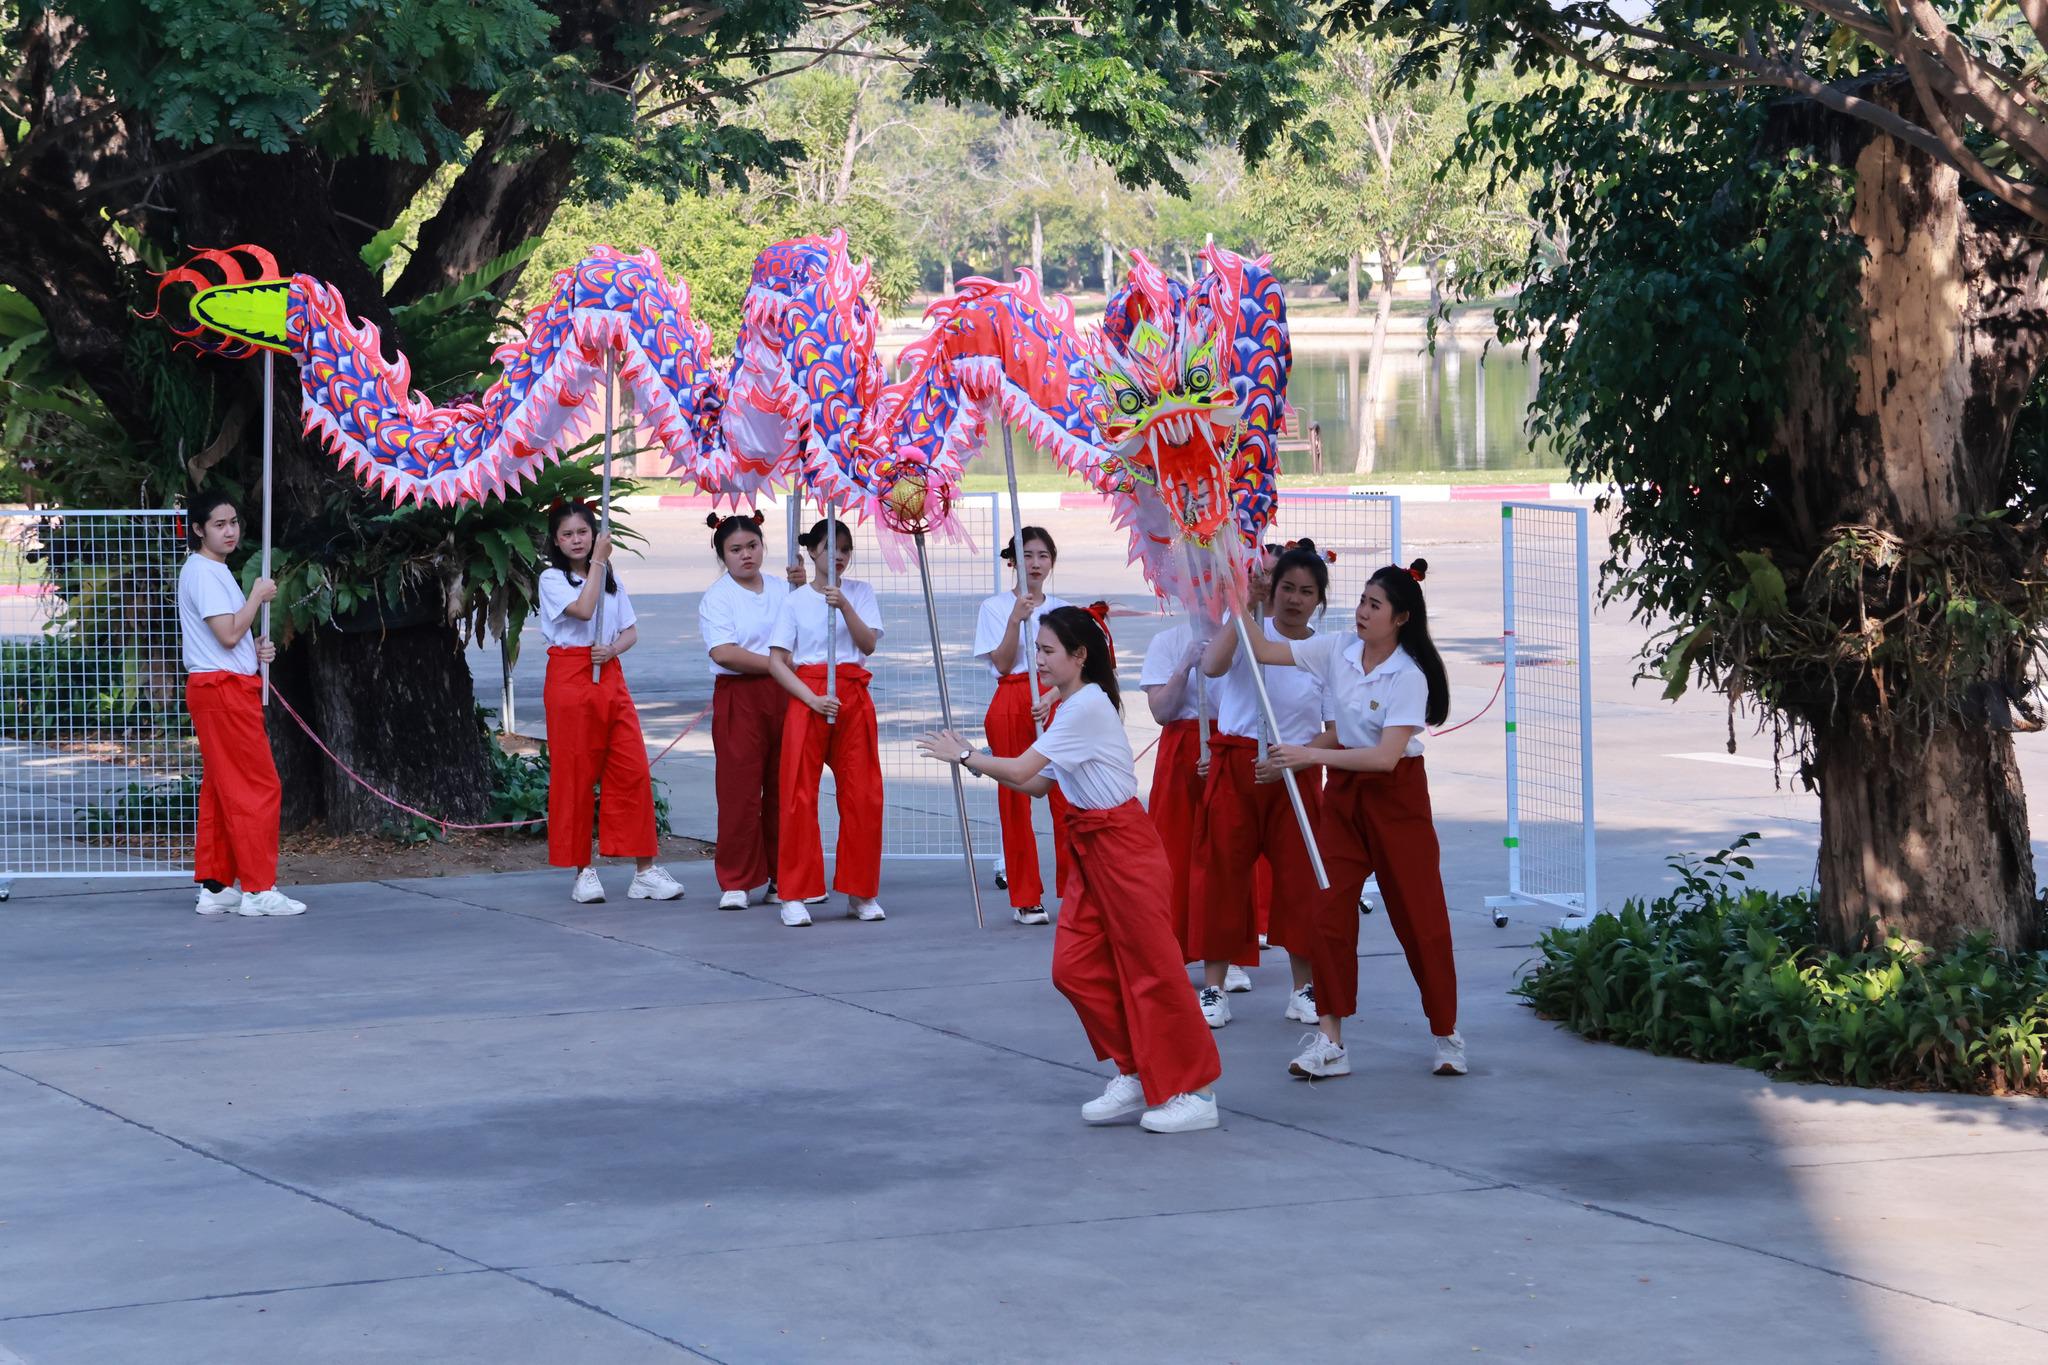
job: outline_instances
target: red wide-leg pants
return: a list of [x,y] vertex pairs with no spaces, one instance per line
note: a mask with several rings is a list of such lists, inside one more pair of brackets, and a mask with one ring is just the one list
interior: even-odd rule
[[[1189,960],[1222,961],[1255,966],[1259,955],[1257,940],[1262,917],[1271,944],[1305,952],[1321,895],[1284,783],[1258,784],[1254,779],[1256,740],[1219,733],[1211,735],[1211,761],[1200,817],[1188,946]],[[1320,783],[1312,773],[1298,773],[1298,785],[1312,822],[1320,809]],[[1262,890],[1268,898],[1266,915],[1259,914]],[[1269,880],[1261,881],[1259,868],[1265,867]]]
[[262,892],[275,887],[278,857],[281,788],[267,737],[259,676],[223,671],[188,674],[186,696],[203,763],[194,862],[194,882],[240,883],[246,893]]
[[1194,718],[1167,722],[1160,735],[1147,809],[1168,858],[1170,870],[1169,902],[1176,941],[1187,949],[1191,904],[1191,871],[1203,785],[1196,770],[1200,755],[1199,723]]
[[[1003,851],[1010,905],[1019,909],[1043,905],[1045,897],[1032,818],[1032,798],[1007,787],[999,787],[997,795]],[[985,716],[985,732],[991,752],[1000,757],[1020,756],[1035,740],[1028,673],[1011,673],[1000,679]],[[1066,839],[1063,828],[1068,806],[1056,787],[1048,798],[1054,827],[1055,887],[1063,882]]]
[[578,868],[590,864],[594,805],[599,854],[606,857],[655,857],[658,846],[650,770],[640,722],[618,660],[608,660],[594,683],[589,647],[549,647],[544,692],[549,754],[548,857],[552,866]]
[[1433,1033],[1443,1037],[1457,1026],[1457,989],[1453,947],[1424,762],[1420,756],[1405,758],[1389,773],[1330,772],[1316,829],[1332,888],[1320,898],[1316,931],[1309,951],[1318,1012],[1342,1019],[1356,1012],[1358,970],[1359,896],[1366,878],[1376,873],[1388,917],[1404,952]]
[[1186,978],[1167,899],[1171,881],[1167,855],[1147,815],[1135,800],[1109,810],[1071,808],[1067,818],[1070,852],[1053,952],[1052,981],[1078,1015],[1098,1058],[1113,1061],[1121,1073],[1138,1075],[1148,1103],[1157,1105],[1177,1094],[1206,1088],[1222,1073],[1217,1047]]
[[769,675],[718,676],[714,685],[712,720],[717,810],[717,837],[714,868],[720,891],[751,890],[775,878],[778,846],[780,757],[783,730],[790,697]]
[[[829,764],[834,774],[839,825],[832,889],[859,899],[873,899],[879,892],[884,787],[879,763],[877,719],[869,688],[872,674],[860,666],[840,665],[837,669],[837,694],[842,706],[833,724],[792,696],[787,702],[780,762],[780,821],[777,876],[778,894],[785,900],[807,900],[826,894],[818,803],[823,768]],[[817,695],[825,694],[827,667],[818,663],[795,668],[796,675]]]

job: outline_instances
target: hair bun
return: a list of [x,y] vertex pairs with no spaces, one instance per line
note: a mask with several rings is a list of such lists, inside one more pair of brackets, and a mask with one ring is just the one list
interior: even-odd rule
[[765,512],[757,508],[752,515],[752,521],[757,527],[765,524],[766,517]]
[[1289,548],[1297,548],[1313,552],[1317,548],[1313,539],[1308,537],[1302,537],[1290,543]]
[[1429,568],[1428,561],[1424,558],[1418,557],[1408,565],[1408,573],[1418,582],[1425,581]]
[[715,512],[707,514],[705,521],[707,528],[715,530],[719,528],[723,519]]

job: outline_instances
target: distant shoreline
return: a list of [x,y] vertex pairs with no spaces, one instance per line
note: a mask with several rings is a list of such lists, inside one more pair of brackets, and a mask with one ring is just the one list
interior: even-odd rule
[[[1292,315],[1289,320],[1290,337],[1296,350],[1346,350],[1369,347],[1375,320],[1370,308],[1357,316],[1320,313]],[[1498,341],[1494,317],[1496,301],[1456,307],[1437,324],[1437,340],[1472,345]],[[1429,316],[1426,309],[1412,306],[1415,301],[1402,301],[1388,320],[1388,338],[1423,341],[1428,335]],[[914,316],[888,319],[879,339],[880,348],[889,356],[925,335],[922,322]],[[1077,315],[1076,323],[1084,331],[1100,322],[1100,314]]]

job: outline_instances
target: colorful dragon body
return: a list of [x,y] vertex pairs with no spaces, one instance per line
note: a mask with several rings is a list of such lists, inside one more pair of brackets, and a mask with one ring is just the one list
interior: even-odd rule
[[[1150,581],[1162,594],[1214,604],[1221,565],[1237,546],[1256,544],[1274,512],[1278,429],[1290,363],[1284,301],[1264,263],[1207,247],[1205,275],[1190,285],[1167,277],[1138,253],[1099,330],[1083,338],[1066,298],[1045,298],[1032,271],[1010,284],[974,278],[926,310],[931,332],[901,354],[905,377],[891,384],[877,355],[878,315],[863,296],[870,270],[849,260],[844,233],[777,243],[757,259],[730,368],[714,370],[710,330],[691,316],[688,283],[668,276],[651,253],[631,257],[604,246],[556,276],[548,300],[530,312],[524,333],[495,352],[504,375],[479,401],[436,405],[414,391],[406,358],[385,359],[377,327],[351,319],[335,289],[306,275],[285,276],[260,247],[204,252],[163,279],[158,292],[194,285],[183,341],[228,358],[279,350],[298,361],[304,424],[368,484],[398,501],[477,499],[516,489],[598,426],[606,368],[614,362],[642,432],[664,449],[675,471],[735,504],[799,482],[847,514],[907,530],[941,526],[968,464],[985,446],[992,412],[1110,500]],[[1193,574],[1182,543],[1206,550]]]
[[299,364],[303,424],[365,482],[395,501],[451,502],[502,494],[523,484],[546,462],[583,440],[600,420],[607,358],[616,357],[619,380],[630,395],[641,428],[681,467],[720,478],[730,461],[717,435],[723,385],[708,363],[711,333],[691,316],[688,283],[668,277],[652,253],[631,257],[603,246],[556,277],[549,299],[529,313],[524,334],[494,352],[503,375],[479,401],[437,405],[412,389],[410,362],[402,355],[385,360],[377,327],[351,319],[337,290],[310,275],[283,276],[268,251],[248,246],[202,253],[161,280],[159,298],[176,285],[192,284],[191,325],[172,329],[194,348],[237,359],[264,349],[286,353]]

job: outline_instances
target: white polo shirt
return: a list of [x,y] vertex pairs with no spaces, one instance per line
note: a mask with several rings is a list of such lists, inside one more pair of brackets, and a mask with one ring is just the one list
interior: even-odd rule
[[[561,569],[550,567],[542,572],[538,581],[540,599],[539,612],[543,635],[549,645],[569,648],[595,646],[598,642],[596,612],[588,621],[568,615],[566,608],[583,592],[583,581],[573,583]],[[617,586],[615,591],[602,594],[603,643],[610,644],[637,620],[630,598],[623,586]]]
[[[707,589],[700,600],[698,619],[700,637],[707,652],[722,645],[736,645],[754,654],[767,655],[770,639],[783,602],[792,589],[786,580],[763,575],[759,592],[746,589],[724,574]],[[739,670],[725,668],[714,660],[708,665],[711,677],[739,676]]]
[[[843,617],[828,605],[817,587],[808,583],[804,587],[791,590],[783,600],[768,641],[769,647],[789,650],[793,667],[827,662],[826,633],[828,622],[837,635],[837,662],[865,667],[869,657],[855,648],[849,627]],[[838,586],[859,619],[873,631],[879,643],[884,629],[875,592],[864,580],[841,579]]]
[[1416,730],[1403,754],[1413,758],[1423,753],[1428,696],[1428,680],[1410,655],[1398,645],[1391,655],[1369,674],[1362,667],[1363,642],[1353,633],[1330,633],[1291,645],[1297,670],[1320,677],[1328,688],[1340,743],[1347,748],[1377,748],[1385,726],[1413,726]]
[[[984,599],[979,608],[974,645],[974,655],[988,663],[993,676],[1004,676],[994,665],[991,656],[1002,640],[1017,598],[1012,593],[999,593]],[[1039,627],[1046,612],[1071,604],[1049,594],[1041,606],[1016,627],[1020,644],[1009,673],[1014,675],[1027,672],[1030,657],[1025,651],[1036,651]]]
[[[1332,719],[1328,687],[1322,678],[1304,668],[1265,667],[1265,682],[1279,721],[1279,741],[1299,745],[1310,743],[1321,730],[1326,720]],[[1221,677],[1210,680],[1212,702],[1216,708],[1217,726],[1222,733],[1247,738],[1260,737],[1262,714],[1252,669],[1258,666],[1241,647],[1235,652],[1230,669]],[[1283,640],[1271,619],[1261,622],[1267,640]],[[1288,641],[1297,651],[1319,637],[1312,635],[1308,641]]]
[[246,603],[246,596],[228,565],[195,552],[184,563],[179,573],[178,596],[183,661],[188,673],[220,671],[254,676],[258,671],[253,628],[231,649],[222,645],[207,622],[209,617],[237,614]]
[[1050,725],[1030,748],[1045,758],[1062,794],[1075,807],[1086,809],[1112,809],[1137,798],[1138,786],[1132,750],[1119,713],[1099,686],[1089,683],[1058,704]]
[[[1148,645],[1140,676],[1140,688],[1170,685],[1175,670],[1188,649],[1193,637],[1192,626],[1184,622],[1157,633]],[[1169,720],[1174,721],[1195,719],[1197,715],[1197,701],[1203,694],[1198,688],[1199,661],[1186,670],[1186,683],[1181,706]]]

